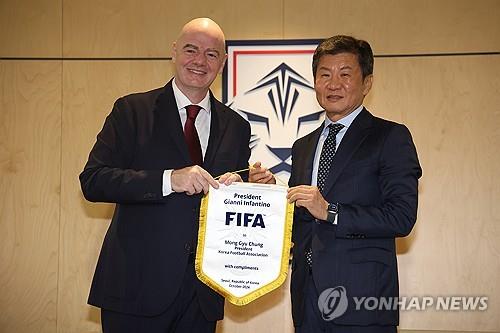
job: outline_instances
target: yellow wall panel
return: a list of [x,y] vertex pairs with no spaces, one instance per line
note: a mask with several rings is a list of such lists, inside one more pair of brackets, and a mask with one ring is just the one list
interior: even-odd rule
[[56,327],[59,218],[60,184],[60,159],[61,133],[60,110],[61,103],[60,92],[61,62],[34,62],[0,61],[0,247],[0,332],[54,332]]
[[401,311],[401,327],[415,329],[500,330],[500,317],[493,315],[500,312],[500,293],[498,286],[500,275],[500,210],[495,202],[500,201],[500,180],[498,173],[500,162],[498,151],[500,144],[500,111],[500,56],[467,56],[462,57],[437,57],[386,59],[376,59],[374,87],[368,99],[368,105],[375,114],[406,124],[411,129],[423,169],[423,176],[420,182],[419,211],[416,227],[408,239],[403,239],[398,242],[400,281],[401,294],[407,296],[459,296],[464,295],[489,296],[488,311]]
[[78,175],[82,171],[91,149],[107,115],[111,110],[114,102],[118,97],[134,92],[150,90],[164,85],[170,77],[172,69],[170,62],[160,61],[64,61],[63,92],[62,170],[61,177],[61,226],[58,311],[58,332],[64,333],[79,332],[98,332],[100,327],[99,310],[86,304],[91,281],[103,239],[113,212],[113,204],[95,204],[87,202],[81,193]]
[[139,2],[130,0],[125,1],[115,0],[102,1],[96,0],[88,1],[64,1],[64,44],[63,53],[65,57],[171,57],[171,51],[170,47],[184,24],[191,19],[200,16],[207,16],[213,18],[226,31],[228,39],[243,38],[280,38],[282,34],[282,3],[262,0],[249,2],[245,1],[237,2],[225,0],[214,3],[200,0],[192,1],[164,1],[148,0]]
[[428,53],[500,51],[500,2],[495,0],[479,0],[474,2],[463,0],[423,0],[419,1],[401,0],[383,0],[379,1],[365,0],[326,0],[318,1],[286,0],[284,12],[284,38],[325,38],[339,34],[353,35],[369,41],[376,54]]
[[0,3],[0,57],[61,57],[62,12],[62,0],[2,0]]

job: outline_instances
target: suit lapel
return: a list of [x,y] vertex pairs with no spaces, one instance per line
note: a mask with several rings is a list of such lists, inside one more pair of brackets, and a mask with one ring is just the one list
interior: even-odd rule
[[216,101],[211,92],[210,91],[211,114],[211,119],[209,139],[203,165],[206,170],[210,170],[213,163],[219,147],[220,146],[220,142],[225,132],[228,120],[226,113],[219,103]]
[[331,167],[325,183],[324,196],[326,196],[331,189],[353,155],[363,142],[370,131],[373,116],[365,109],[355,118],[355,119],[349,127],[341,142],[337,151],[333,158]]
[[324,123],[314,131],[310,135],[305,143],[305,147],[304,148],[306,153],[304,161],[306,167],[300,168],[304,170],[301,179],[304,179],[304,182],[300,182],[300,184],[305,184],[310,185],[312,181],[312,172],[315,154],[318,141],[322,131],[324,127]]
[[161,121],[158,122],[159,126],[158,130],[161,136],[166,135],[170,136],[186,164],[192,164],[191,159],[189,155],[189,151],[185,140],[180,118],[172,87],[172,80],[170,80],[165,87],[163,93],[158,96],[155,112]]

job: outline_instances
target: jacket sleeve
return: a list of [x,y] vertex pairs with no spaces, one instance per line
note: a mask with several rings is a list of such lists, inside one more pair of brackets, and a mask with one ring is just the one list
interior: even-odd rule
[[134,113],[128,104],[125,98],[121,98],[116,101],[112,111],[107,117],[104,124],[90,153],[87,163],[79,177],[83,194],[87,200],[94,202],[129,203],[151,202],[164,200],[162,193],[162,182],[163,170],[137,170],[129,168],[134,155],[134,150],[136,146],[136,123]]
[[[336,237],[345,238],[391,238],[405,236],[410,233],[416,221],[418,200],[418,180],[422,173],[418,160],[417,153],[409,131],[405,126],[397,124],[389,130],[380,152],[378,171],[378,186],[380,194],[379,204],[367,205],[362,205],[354,203],[340,203],[338,222],[336,229]],[[364,184],[358,184],[362,188]]]

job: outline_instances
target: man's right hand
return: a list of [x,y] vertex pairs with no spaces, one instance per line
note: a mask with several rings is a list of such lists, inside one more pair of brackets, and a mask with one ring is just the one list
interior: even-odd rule
[[256,183],[272,184],[276,184],[276,180],[274,176],[271,171],[270,171],[266,168],[261,166],[261,162],[256,162],[250,167],[249,174],[249,182]]
[[205,194],[209,191],[209,187],[211,186],[217,189],[219,187],[219,183],[205,170],[199,166],[196,165],[172,171],[171,178],[171,187],[174,192],[184,192],[189,195],[203,192]]

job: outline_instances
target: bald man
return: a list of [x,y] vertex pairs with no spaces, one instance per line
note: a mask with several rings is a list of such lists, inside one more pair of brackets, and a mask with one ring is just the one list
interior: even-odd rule
[[[191,20],[184,26],[172,48],[172,59],[175,66],[175,76],[164,87],[143,93],[138,93],[119,98],[107,118],[80,176],[81,188],[88,201],[116,203],[115,211],[104,241],[95,272],[88,303],[101,308],[101,319],[104,332],[149,332],[214,332],[217,320],[223,319],[224,299],[197,279],[194,269],[194,255],[196,250],[200,199],[211,187],[218,188],[219,184],[243,181],[241,177],[229,172],[247,168],[249,156],[250,126],[244,119],[214,98],[209,87],[223,68],[226,58],[224,34],[219,26],[207,17]],[[223,174],[219,181],[213,179]]]

